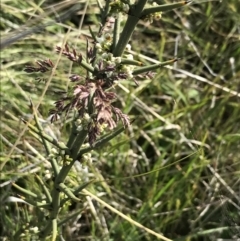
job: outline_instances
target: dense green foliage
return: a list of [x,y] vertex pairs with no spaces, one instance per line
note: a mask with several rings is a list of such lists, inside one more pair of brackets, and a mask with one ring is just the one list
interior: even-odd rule
[[[240,36],[240,2],[235,0],[223,0],[191,5],[164,13],[161,19],[152,23],[140,22],[132,37],[131,43],[133,51],[139,54],[138,59],[146,64],[173,59],[176,55],[182,59],[172,65],[158,69],[153,79],[138,80],[139,87],[131,80],[121,82],[120,86],[115,87],[119,98],[116,105],[135,120],[131,127],[104,148],[92,153],[93,163],[88,165],[88,171],[74,169],[68,181],[71,186],[79,185],[81,181],[93,178],[101,181],[90,185],[87,189],[108,204],[150,229],[175,241],[185,240],[207,241],[240,238],[240,214],[240,188],[239,184],[240,164]],[[54,52],[55,46],[60,45],[67,39],[68,44],[84,54],[86,50],[86,37],[90,36],[88,26],[94,31],[98,30],[99,12],[96,2],[92,0],[87,5],[86,1],[71,1],[80,4],[81,9],[66,22],[48,26],[43,30],[20,39],[16,42],[1,49],[1,173],[0,240],[20,240],[19,236],[31,227],[38,226],[37,216],[43,215],[38,209],[24,203],[17,202],[13,197],[20,197],[18,192],[10,183],[15,182],[20,186],[40,195],[42,191],[33,174],[45,179],[49,171],[49,166],[42,146],[34,134],[27,130],[20,118],[28,119],[32,113],[29,107],[30,99],[36,107],[39,103],[38,113],[44,121],[57,98],[54,91],[65,90],[70,86],[68,79],[69,73],[85,74],[83,70],[62,57],[59,62],[57,74],[52,79],[50,85],[45,85],[50,75],[30,75],[23,72],[24,65],[32,64],[35,60],[49,58],[56,64],[58,57]],[[91,198],[82,197],[83,203],[68,203],[62,211],[62,216],[78,213],[62,226],[61,233],[65,240],[115,240],[134,241],[156,240],[156,237],[119,216]],[[6,40],[36,25],[46,23],[72,6],[67,4],[60,9],[51,1],[13,1],[1,0],[1,39]],[[45,131],[53,133],[65,142],[70,129],[68,118],[54,124],[44,124]],[[45,78],[46,82],[38,82],[35,77]],[[34,240],[32,234],[21,240]],[[46,184],[52,186],[50,178]]]

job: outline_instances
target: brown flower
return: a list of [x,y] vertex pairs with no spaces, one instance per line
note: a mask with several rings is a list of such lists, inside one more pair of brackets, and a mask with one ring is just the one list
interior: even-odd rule
[[49,59],[47,60],[40,60],[36,61],[36,63],[38,66],[39,67],[30,66],[26,66],[24,69],[24,71],[28,73],[39,72],[44,73],[48,71],[54,67],[54,66],[53,62]]
[[62,55],[66,56],[68,59],[74,62],[78,62],[78,63],[82,61],[82,56],[81,54],[77,55],[75,48],[74,50],[73,48],[71,52],[70,50],[67,44],[66,43],[65,48],[62,48],[58,46],[56,48],[56,52],[59,53],[62,51]]
[[128,116],[122,113],[120,109],[114,107],[112,104],[116,99],[116,94],[102,89],[102,81],[97,81],[88,79],[84,85],[76,85],[73,89],[71,97],[63,97],[55,102],[55,109],[50,111],[50,113],[52,116],[51,120],[53,121],[57,119],[57,116],[65,112],[66,114],[71,110],[75,109],[79,112],[79,117],[83,117],[87,113],[91,118],[87,125],[88,133],[88,140],[91,145],[95,142],[97,138],[100,134],[104,126],[111,130],[115,128],[119,120],[121,120],[125,127],[130,125],[130,121]]
[[[77,74],[74,74],[69,77],[71,81],[76,83],[74,87],[68,93],[64,92],[59,92],[60,98],[55,103],[55,109],[50,110],[51,120],[52,122],[58,120],[60,115],[64,114],[66,115],[73,110],[77,110],[78,114],[78,118],[83,119],[80,121],[79,132],[83,128],[88,131],[88,141],[92,146],[99,135],[107,128],[111,130],[115,128],[120,120],[121,120],[124,126],[126,127],[130,125],[130,121],[128,116],[122,113],[122,111],[112,105],[116,98],[116,94],[107,90],[107,88],[111,87],[114,81],[117,80],[125,79],[129,76],[122,71],[120,63],[111,62],[104,59],[98,59],[94,65],[94,71],[84,79]],[[36,62],[38,67],[26,66],[25,71],[29,73],[36,72],[44,73],[54,67],[54,64],[49,60],[40,60]],[[63,47],[65,48],[56,47],[56,52],[61,53],[73,62],[80,63],[82,60],[82,55],[77,53],[75,49],[70,50],[67,44]],[[96,53],[92,48],[87,45],[87,55],[88,63],[95,63]]]

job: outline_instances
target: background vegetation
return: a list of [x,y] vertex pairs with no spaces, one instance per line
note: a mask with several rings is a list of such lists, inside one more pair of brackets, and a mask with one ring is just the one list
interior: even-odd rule
[[[139,54],[139,60],[145,63],[168,60],[176,56],[183,58],[171,66],[159,69],[152,80],[141,79],[137,88],[132,80],[121,82],[122,86],[116,87],[119,98],[117,105],[132,117],[136,119],[129,130],[97,152],[92,153],[93,163],[80,170],[75,167],[71,174],[71,181],[79,182],[79,178],[88,180],[94,177],[103,181],[91,185],[88,190],[113,207],[147,227],[175,241],[186,240],[237,240],[240,235],[240,201],[240,186],[239,182],[240,166],[240,17],[240,2],[235,0],[224,0],[192,5],[162,14],[162,19],[151,24],[144,22],[140,23],[134,33],[131,43],[133,51]],[[54,91],[68,88],[68,73],[81,73],[81,69],[63,58],[59,62],[57,74],[48,86],[22,71],[25,65],[32,64],[35,60],[50,58],[55,64],[59,55],[54,53],[55,45],[61,45],[65,39],[80,52],[85,53],[86,39],[89,34],[88,27],[98,31],[99,12],[96,1],[57,1],[37,0],[31,1],[1,0],[1,9],[1,157],[0,240],[19,240],[20,234],[39,224],[36,216],[40,215],[38,210],[13,198],[20,197],[10,183],[14,181],[19,185],[37,193],[42,192],[34,178],[34,173],[44,178],[49,174],[49,165],[45,158],[42,146],[30,132],[26,131],[20,136],[25,126],[19,118],[28,119],[31,115],[29,98],[36,105],[40,104],[38,109],[46,132],[52,133],[64,141],[69,132],[70,123],[59,122],[53,125],[46,123],[48,113],[57,97]],[[156,240],[156,237],[126,221],[99,203],[90,198],[84,199],[82,203],[70,203],[62,213],[70,214],[79,210],[78,214],[61,228],[61,238],[68,240],[122,240],[127,241],[144,240]],[[79,10],[68,19],[48,26],[24,37],[5,47],[3,42],[25,31],[52,21],[76,4]],[[34,240],[34,235],[30,236],[21,240]]]

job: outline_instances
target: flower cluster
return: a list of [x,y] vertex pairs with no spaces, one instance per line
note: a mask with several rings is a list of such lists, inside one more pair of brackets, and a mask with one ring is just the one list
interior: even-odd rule
[[48,71],[54,67],[54,66],[53,62],[49,59],[47,60],[40,60],[36,61],[36,63],[38,66],[39,67],[27,66],[25,67],[24,71],[28,73],[39,72],[44,73]]
[[[72,74],[69,79],[76,84],[72,87],[72,91],[68,93],[64,92],[60,92],[57,94],[61,94],[59,98],[55,103],[55,108],[49,111],[52,122],[58,120],[60,115],[65,114],[67,115],[70,111],[77,111],[78,114],[77,119],[83,120],[78,125],[77,131],[81,131],[83,129],[87,130],[88,134],[88,141],[92,146],[99,135],[107,128],[110,130],[114,129],[119,121],[121,120],[124,126],[126,127],[130,125],[129,117],[118,108],[114,107],[113,103],[116,99],[116,93],[107,90],[112,86],[115,81],[128,78],[128,74],[121,70],[121,58],[114,58],[112,54],[103,53],[101,57],[95,61],[94,69],[92,67],[92,73],[90,72],[85,79],[77,74]],[[62,48],[60,47],[56,47],[56,52],[65,56],[70,60],[78,64],[84,65],[84,61],[81,55],[77,53],[73,48],[71,51],[67,44]],[[38,72],[45,72],[54,66],[53,62],[50,60],[40,60],[36,62],[39,67],[26,66],[25,70],[27,73]],[[87,55],[88,60],[86,63],[92,62],[95,60],[93,52],[93,49],[89,48]]]
[[67,44],[66,44],[64,49],[60,48],[62,47],[57,46],[56,48],[56,52],[59,53],[60,53],[62,49],[62,55],[64,55],[68,57],[68,59],[74,62],[76,62],[80,63],[82,60],[82,56],[81,54],[79,55],[78,56],[75,49],[72,50],[72,53],[70,50]]
[[115,93],[104,90],[103,86],[107,83],[102,79],[94,79],[86,78],[85,84],[78,84],[74,86],[73,91],[69,96],[62,96],[59,100],[55,102],[55,108],[50,111],[52,121],[56,120],[58,116],[65,112],[66,114],[73,110],[77,110],[78,114],[78,118],[83,121],[78,122],[78,130],[79,130],[84,129],[88,131],[88,140],[91,146],[95,142],[97,138],[106,127],[111,130],[116,127],[119,120],[121,120],[124,126],[126,127],[130,125],[130,121],[128,116],[122,113],[120,109],[113,106],[112,104],[116,99],[116,95]]
[[[79,121],[75,122],[76,128],[79,133],[83,130],[87,131],[89,144],[93,145],[99,135],[106,129],[112,130],[116,127],[119,121],[121,121],[125,128],[130,125],[129,117],[120,110],[120,109],[113,106],[113,102],[116,101],[116,94],[108,90],[117,81],[130,78],[137,83],[133,76],[135,65],[141,66],[141,63],[134,61],[133,56],[125,53],[120,57],[115,57],[112,53],[113,35],[113,31],[115,19],[114,17],[109,16],[99,31],[98,36],[94,37],[94,43],[93,47],[89,47],[89,43],[87,40],[87,53],[85,58],[74,49],[70,49],[67,44],[63,47],[56,46],[56,52],[66,57],[71,61],[87,70],[87,75],[84,77],[77,74],[72,74],[69,78],[71,82],[74,82],[74,86],[68,93],[64,92],[58,93],[60,97],[58,99],[55,103],[55,108],[49,111],[51,121],[53,122],[59,119],[62,114],[68,115],[71,111],[75,111],[77,114],[76,119]],[[49,60],[40,60],[36,62],[39,67],[26,66],[25,71],[28,73],[39,72],[43,73],[54,67],[54,64]],[[110,4],[112,9],[116,8],[120,6],[123,11],[128,11],[127,5],[123,4],[119,1],[114,1]],[[129,51],[131,46],[127,45],[125,50]],[[138,73],[136,76],[141,77]]]

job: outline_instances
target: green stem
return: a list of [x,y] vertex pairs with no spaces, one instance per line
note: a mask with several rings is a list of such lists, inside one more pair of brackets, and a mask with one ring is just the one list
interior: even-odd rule
[[37,196],[38,195],[34,193],[21,187],[14,183],[12,183],[12,187],[13,186],[18,190],[24,194],[28,196],[30,196],[36,199],[40,198]]
[[44,203],[46,202],[42,203],[44,202],[33,201],[32,199],[24,198],[23,200],[29,204],[30,204],[35,207],[47,209],[45,210],[51,210],[51,203]]
[[113,44],[112,49],[114,50],[116,47],[118,40],[119,40],[120,32],[121,16],[121,13],[118,13],[118,16],[115,20],[114,26],[113,39]]
[[157,6],[147,8],[142,11],[140,18],[144,18],[147,15],[152,14],[157,12],[161,12],[168,11],[172,10],[176,8],[182,7],[189,3],[191,1],[181,1],[181,2],[169,4],[165,4]]
[[[73,190],[73,195],[75,195],[75,196],[79,194],[80,191],[81,193],[81,191],[92,183],[95,182],[95,179],[93,179],[89,181],[84,183]],[[63,206],[70,198],[68,197],[64,199],[61,201],[61,206]]]
[[94,143],[94,146],[91,146],[81,149],[79,153],[78,154],[76,159],[80,159],[82,155],[89,152],[90,151],[98,148],[111,140],[125,130],[125,127],[122,127],[118,129],[110,134],[104,136],[100,139]]
[[166,65],[171,64],[177,61],[178,59],[179,58],[174,58],[174,59],[167,61],[157,64],[146,66],[136,69],[132,72],[133,75],[137,75],[145,72],[152,71]]
[[[55,181],[55,182],[57,185],[64,182],[65,179],[74,163],[77,159],[79,151],[87,136],[88,132],[87,130],[82,130],[77,137],[74,143],[73,144],[71,151],[71,156],[70,154],[71,160],[70,164],[64,165],[60,171]],[[67,160],[65,160],[65,162],[70,162]]]
[[140,0],[142,1],[138,1],[136,5],[131,6],[128,17],[127,21],[122,32],[120,36],[120,38],[113,52],[114,57],[118,57],[121,56],[125,49],[125,48],[129,41],[136,26],[138,22],[144,7],[147,2],[147,0]]
[[50,217],[52,219],[56,218],[58,214],[60,206],[60,190],[57,189],[56,181],[55,180],[54,189],[52,193],[52,205],[53,207]]
[[139,18],[138,17],[129,15],[125,26],[120,36],[120,38],[113,52],[114,57],[116,57],[121,56],[125,49],[125,48],[129,41],[136,26],[139,20]]
[[68,198],[73,200],[77,202],[81,202],[81,200],[75,196],[73,192],[63,183],[60,183],[58,187],[59,187],[59,188]]
[[67,146],[70,150],[71,149],[73,144],[75,140],[77,135],[78,135],[77,127],[74,122],[76,119],[72,121],[72,127],[69,139],[68,138]]
[[91,73],[94,73],[94,69],[91,65],[86,62],[82,60],[80,63],[81,66],[85,69]]
[[142,62],[134,60],[123,58],[121,60],[121,64],[130,65],[141,66],[144,64]]
[[[39,133],[44,134],[44,132],[42,126],[40,124],[37,114],[32,102],[31,101],[31,106],[35,122],[36,122],[36,125],[38,129]],[[49,144],[46,140],[46,138],[45,140],[41,134],[40,138],[41,137],[43,145],[44,145],[47,155],[49,155],[51,151],[51,148]]]
[[[106,0],[105,3],[106,1],[104,8],[99,8],[102,10],[101,13],[102,17],[101,15],[102,20],[102,24],[104,25],[106,21],[107,16],[109,12],[110,6],[110,0]],[[101,6],[100,3],[97,5]]]
[[46,195],[46,198],[49,204],[50,203],[52,202],[52,198],[49,191],[48,190],[45,184],[40,177],[36,174],[35,177],[42,187],[43,189],[44,194]]
[[44,240],[48,234],[52,231],[53,231],[52,238],[52,240],[55,240],[54,237],[56,237],[57,233],[57,218],[60,208],[60,193],[58,189],[57,190],[56,185],[55,183],[54,188],[52,194],[52,204],[51,202],[52,209],[50,213],[49,219],[45,227],[41,233],[41,238]]
[[52,231],[53,229],[52,234],[52,241],[55,241],[57,237],[57,220],[55,217],[52,221]]
[[37,128],[32,125],[23,119],[22,120],[26,125],[27,123],[28,128],[35,133],[55,146],[58,148],[67,152],[69,151],[68,147],[62,142],[57,141],[57,140],[50,136],[44,133],[38,131]]
[[71,157],[73,160],[74,161],[75,161],[79,151],[87,136],[88,132],[88,131],[83,129],[78,135],[70,151],[71,151]]

